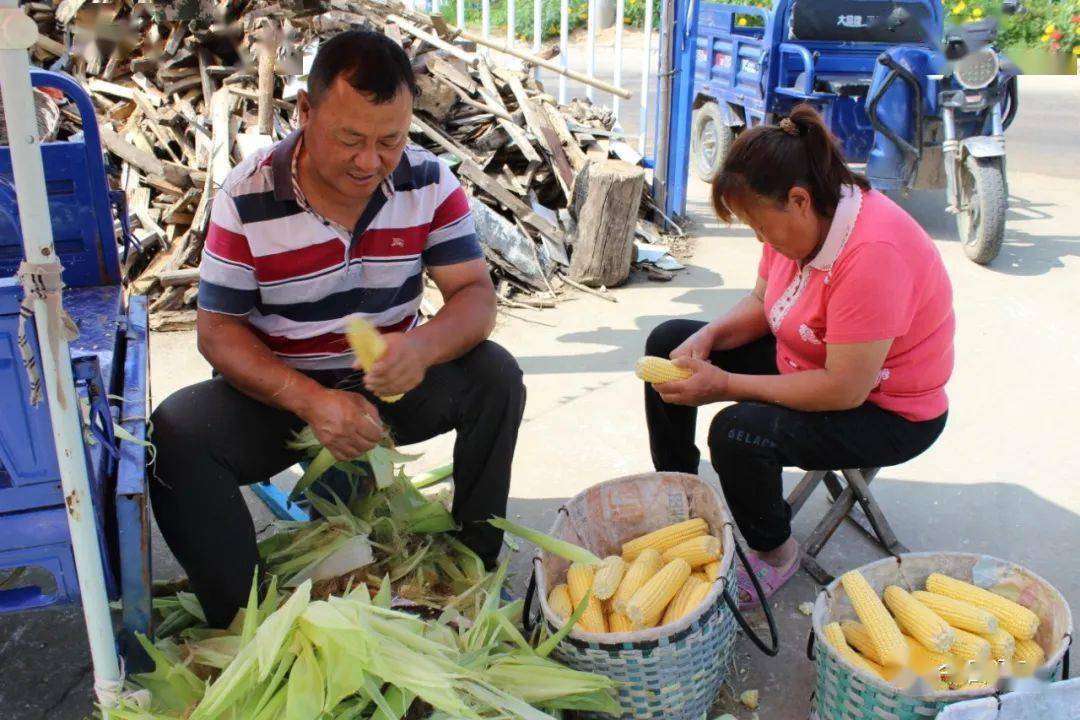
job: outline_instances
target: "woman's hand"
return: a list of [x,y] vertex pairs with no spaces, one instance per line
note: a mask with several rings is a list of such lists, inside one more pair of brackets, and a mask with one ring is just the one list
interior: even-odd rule
[[673,358],[676,366],[692,370],[694,374],[687,380],[655,384],[654,387],[666,403],[695,407],[728,399],[727,395],[729,376],[727,372],[705,360],[694,358]]
[[670,359],[689,359],[708,360],[716,344],[716,334],[711,325],[705,325],[688,338],[670,353]]

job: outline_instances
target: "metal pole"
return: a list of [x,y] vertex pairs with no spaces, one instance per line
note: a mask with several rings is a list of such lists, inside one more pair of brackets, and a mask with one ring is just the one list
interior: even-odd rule
[[515,41],[516,31],[516,0],[507,0],[507,19],[506,40],[507,46],[513,46]]
[[457,0],[457,13],[456,11],[457,19],[457,25],[460,29],[464,27],[465,17],[465,11],[464,0]]
[[[596,12],[597,4],[596,0],[588,0],[587,13],[587,70],[586,74],[591,77],[596,77],[595,55],[596,33]],[[594,101],[594,89],[590,86],[586,86],[586,96],[590,101]]]
[[485,39],[490,37],[491,23],[490,0],[482,0],[481,10],[482,16],[482,35]]
[[[617,0],[616,5],[615,53],[615,63],[613,79],[613,84],[621,87],[623,58],[623,36],[624,24],[625,0]],[[613,96],[612,100],[613,104],[613,112],[617,121],[619,115],[619,110],[620,100],[618,96]]]
[[640,106],[640,120],[639,153],[645,156],[646,152],[648,121],[648,106],[649,76],[652,65],[651,60],[653,5],[653,0],[646,0],[645,8],[644,27],[645,34],[644,41],[644,52],[642,60],[641,75]]
[[[533,0],[533,53],[539,55],[542,45],[542,4],[541,0]],[[537,65],[534,69],[534,77],[538,82],[540,78],[540,69]]]
[[[45,299],[34,299],[33,312],[40,348],[40,358],[55,446],[94,673],[94,685],[98,700],[106,709],[115,706],[122,683],[104,579],[104,571],[86,465],[78,400],[72,376],[69,346],[62,332],[56,336]],[[0,0],[0,91],[3,97],[25,256],[30,264],[52,265],[58,273],[61,267],[55,250],[49,212],[27,51],[37,41],[37,25],[17,7],[18,0]]]
[[661,6],[660,33],[660,55],[658,65],[657,88],[657,105],[658,111],[656,132],[657,136],[655,146],[655,170],[653,186],[653,196],[659,206],[664,207],[667,194],[668,166],[668,152],[670,133],[670,106],[675,43],[673,30],[672,3],[662,1]]
[[[568,0],[560,0],[560,64],[564,70],[568,70],[568,24],[569,4]],[[566,75],[560,75],[559,82],[559,103],[564,105],[567,101],[567,88]]]

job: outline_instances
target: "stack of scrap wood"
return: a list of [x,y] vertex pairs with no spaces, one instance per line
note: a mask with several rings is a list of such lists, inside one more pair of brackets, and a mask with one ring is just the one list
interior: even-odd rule
[[[636,153],[620,138],[610,112],[579,100],[561,108],[535,79],[535,66],[558,69],[546,53],[536,56],[449,27],[441,17],[408,11],[402,3],[377,0],[185,0],[167,4],[65,0],[25,3],[41,34],[32,54],[39,65],[73,74],[91,92],[115,187],[125,191],[134,242],[123,266],[128,291],[151,297],[151,324],[156,329],[178,329],[193,324],[200,255],[214,192],[237,160],[284,137],[296,127],[295,96],[320,40],[354,26],[380,30],[402,45],[414,63],[422,93],[416,103],[413,138],[449,162],[470,194],[479,232],[504,304],[513,307],[551,307],[565,283],[581,289],[619,284],[630,271],[634,233],[654,241],[660,230],[641,216],[652,208]],[[61,138],[79,130],[79,115],[71,103],[61,102]],[[598,193],[613,193],[612,203],[598,203]],[[612,89],[604,83],[572,73],[576,79]]]

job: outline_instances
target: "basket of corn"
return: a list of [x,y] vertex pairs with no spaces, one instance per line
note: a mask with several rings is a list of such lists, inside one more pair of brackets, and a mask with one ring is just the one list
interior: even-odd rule
[[[543,620],[552,631],[562,627],[572,615],[579,615],[576,625],[554,650],[553,656],[572,668],[608,676],[619,683],[618,697],[623,718],[681,720],[699,720],[710,708],[730,665],[738,625],[749,630],[736,609],[735,544],[730,517],[719,491],[695,476],[676,473],[650,473],[603,482],[580,493],[561,509],[550,536],[591,550],[601,562],[571,562],[556,554],[540,551],[535,558],[531,592],[538,598]],[[769,617],[775,647],[775,627]]]
[[1017,682],[1058,679],[1066,662],[1072,631],[1071,613],[1061,593],[1039,576],[1018,565],[988,556],[963,553],[912,553],[876,562],[844,574],[823,589],[814,606],[810,654],[816,665],[815,715],[828,720],[922,720],[935,717],[947,705],[1008,690]]

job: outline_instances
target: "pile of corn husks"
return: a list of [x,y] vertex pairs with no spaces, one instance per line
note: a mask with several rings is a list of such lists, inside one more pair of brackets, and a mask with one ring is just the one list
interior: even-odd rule
[[[259,545],[270,583],[261,599],[254,586],[248,603],[226,630],[207,628],[196,597],[184,592],[154,602],[162,617],[155,642],[139,638],[155,664],[154,672],[132,676],[132,687],[110,717],[119,720],[395,720],[402,718],[558,718],[564,709],[619,714],[612,679],[568,668],[547,657],[585,610],[584,602],[557,635],[529,640],[519,632],[523,601],[506,602],[500,597],[510,558],[489,574],[475,554],[445,531],[455,528],[443,497],[426,495],[394,465],[404,458],[386,447],[366,457],[377,491],[328,500],[307,492],[307,497],[324,518],[305,523],[289,523]],[[310,436],[300,436],[297,443],[315,455],[321,450]],[[334,464],[357,478],[365,472],[358,463]]]

